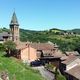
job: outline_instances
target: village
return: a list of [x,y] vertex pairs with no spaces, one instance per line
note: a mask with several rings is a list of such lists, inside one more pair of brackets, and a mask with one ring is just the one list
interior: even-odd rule
[[28,42],[22,42],[20,41],[19,28],[19,24],[17,19],[16,14],[14,11],[12,17],[10,24],[9,23],[11,33],[10,31],[10,33],[6,32],[0,33],[0,43],[2,44],[7,41],[13,41],[16,45],[16,50],[18,51],[14,52],[14,51],[9,54],[10,55],[20,60],[22,60],[22,62],[33,67],[38,67],[42,66],[52,74],[56,75],[54,77],[54,79],[52,80],[56,79],[54,80],[57,80],[56,74],[53,72],[57,71],[64,76],[65,76],[66,80],[80,80],[80,54],[76,51],[66,52],[62,52],[59,48],[59,46],[55,43],[53,43],[49,41],[47,43],[35,42],[34,43],[32,42],[26,41]]

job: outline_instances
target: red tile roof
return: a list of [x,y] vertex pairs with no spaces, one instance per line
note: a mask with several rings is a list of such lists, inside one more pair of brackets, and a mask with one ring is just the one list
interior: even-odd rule
[[23,49],[29,46],[26,45],[26,42],[20,42],[15,44],[17,45],[16,48],[17,49]]
[[17,44],[16,48],[19,49],[25,48],[30,46],[38,50],[51,50],[55,49],[54,46],[54,45],[47,43],[32,43],[22,42],[18,42],[20,43],[15,43]]
[[49,50],[54,49],[54,45],[47,43],[30,43],[30,46],[38,50]]

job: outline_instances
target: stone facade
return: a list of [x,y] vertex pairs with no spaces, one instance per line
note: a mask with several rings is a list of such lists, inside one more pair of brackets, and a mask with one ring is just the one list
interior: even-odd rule
[[17,18],[15,12],[14,12],[12,16],[12,17],[9,27],[10,25],[10,32],[6,32],[0,33],[0,43],[3,43],[8,40],[11,40],[15,42],[19,42],[19,26]]
[[37,58],[36,49],[35,49],[31,47],[28,47],[20,50],[20,55],[21,59],[24,63],[28,62],[28,63],[33,61],[36,60],[37,60]]
[[54,47],[56,46],[54,44],[44,43],[27,43],[21,42],[17,44],[16,49],[17,49],[21,52],[19,52],[20,57],[19,58],[24,62],[31,62],[39,59],[43,56],[44,57],[49,57],[47,58],[52,57],[54,57],[52,56],[56,57],[58,56],[55,56],[56,50],[57,52],[59,51],[55,49],[58,49]]
[[14,42],[18,42],[19,40],[19,26],[15,12],[14,11],[11,21],[10,26],[10,30],[12,34],[12,39]]

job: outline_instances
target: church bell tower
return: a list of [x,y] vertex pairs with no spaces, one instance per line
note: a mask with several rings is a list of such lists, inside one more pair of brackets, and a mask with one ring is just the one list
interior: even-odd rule
[[19,26],[18,21],[16,15],[16,13],[14,11],[12,17],[10,24],[10,30],[12,34],[12,41],[17,42],[19,42]]

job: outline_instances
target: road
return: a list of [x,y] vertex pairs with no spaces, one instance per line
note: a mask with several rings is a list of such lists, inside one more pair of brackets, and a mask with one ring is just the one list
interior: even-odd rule
[[43,66],[39,66],[41,67],[33,67],[33,69],[35,69],[39,70],[41,75],[47,80],[54,80],[54,74],[45,69]]

